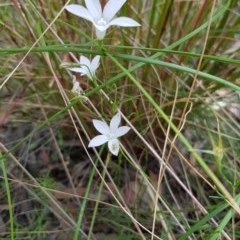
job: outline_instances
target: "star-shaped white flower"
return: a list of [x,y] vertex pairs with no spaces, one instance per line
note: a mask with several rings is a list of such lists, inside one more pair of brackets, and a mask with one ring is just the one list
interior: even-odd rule
[[94,126],[101,134],[93,138],[89,143],[88,147],[94,147],[99,146],[107,142],[108,142],[108,147],[110,151],[113,155],[117,156],[120,148],[120,143],[118,139],[118,137],[120,137],[126,134],[130,129],[131,128],[127,126],[123,126],[119,127],[120,121],[121,121],[121,117],[119,113],[118,113],[111,119],[109,127],[104,121],[96,120],[94,118],[93,122]]
[[79,63],[81,67],[79,67],[69,68],[69,70],[76,72],[81,74],[81,76],[86,75],[87,75],[88,78],[92,80],[93,79],[97,76],[95,74],[98,67],[99,67],[100,61],[100,57],[101,56],[97,55],[91,61],[87,58],[83,56],[80,56],[80,58]]
[[114,18],[116,14],[121,8],[127,0],[109,0],[105,6],[103,10],[102,9],[101,5],[99,0],[85,0],[85,2],[86,8],[80,5],[75,4],[71,4],[65,7],[68,11],[93,23],[94,26],[96,31],[96,35],[98,39],[103,39],[106,33],[106,30],[111,26],[116,25],[114,26],[131,27],[135,27],[140,26],[140,24],[134,20],[130,18],[126,17],[122,17]]

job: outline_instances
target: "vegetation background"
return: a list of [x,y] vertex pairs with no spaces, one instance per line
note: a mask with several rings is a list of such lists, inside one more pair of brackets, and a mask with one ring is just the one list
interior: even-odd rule
[[[0,2],[0,128],[0,239],[72,240],[85,239],[180,239],[240,239],[240,198],[239,194],[240,174],[240,130],[240,39],[240,2],[235,0],[128,0],[118,15],[131,17],[142,24],[140,28],[111,28],[101,46],[94,36],[94,31],[91,24],[67,12],[64,8],[70,1],[44,0],[6,0]],[[130,126],[132,131],[121,138],[122,148],[119,156],[110,158],[106,146],[93,149],[87,148],[89,140],[97,134],[91,119],[105,119],[108,123],[117,110],[122,111],[122,124]],[[74,75],[83,90],[80,96],[71,92],[73,76],[63,65],[67,63],[76,63],[80,55],[91,58],[97,54],[101,55],[101,65],[97,73],[98,80],[96,85],[78,74]],[[71,1],[83,5],[85,1]]]

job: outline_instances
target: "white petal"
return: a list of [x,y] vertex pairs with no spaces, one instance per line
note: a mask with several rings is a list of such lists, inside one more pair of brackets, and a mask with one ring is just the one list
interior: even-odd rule
[[99,135],[95,137],[89,142],[88,148],[89,147],[94,147],[99,146],[107,142],[108,140],[106,136],[104,135]]
[[91,64],[89,59],[88,58],[84,56],[80,56],[80,64],[85,66],[89,68]]
[[111,133],[115,134],[115,132],[117,129],[120,123],[121,119],[121,117],[119,113],[115,114],[117,115],[114,115],[112,119],[111,118],[110,127]]
[[95,120],[94,118],[93,123],[94,126],[101,134],[106,135],[110,133],[110,131],[109,126],[104,122],[99,120]]
[[81,75],[85,75],[86,73],[85,68],[84,70],[81,66],[81,68],[68,68],[69,70],[74,72],[81,73]]
[[110,23],[109,21],[109,26],[115,25],[117,26],[130,27],[134,27],[141,26],[140,24],[131,18],[125,17],[121,17],[113,19]]
[[81,72],[81,68],[68,68],[68,70],[75,72]]
[[81,76],[85,75],[89,76],[89,71],[88,67],[84,66],[82,66],[81,70],[82,68],[82,72]]
[[111,153],[116,156],[118,155],[120,147],[120,144],[118,139],[112,139],[108,141],[108,147]]
[[82,67],[81,66],[82,70],[82,75],[87,75],[89,79],[92,79],[93,76],[91,76],[95,74],[91,73],[91,63],[89,59],[84,56],[80,56],[80,64]]
[[66,10],[73,14],[77,15],[77,16],[85,19],[89,21],[94,22],[94,21],[90,13],[87,9],[80,5],[74,4],[70,4],[65,7]]
[[106,22],[110,22],[117,12],[119,11],[126,1],[127,0],[109,0],[105,6],[103,12],[103,18]]
[[116,138],[120,137],[126,134],[130,129],[130,127],[126,126],[122,126],[120,127],[113,133]]
[[102,10],[101,5],[99,1],[100,0],[85,0],[85,3],[87,8],[95,22],[99,20],[102,16]]
[[96,56],[92,59],[91,65],[91,69],[95,74],[96,69],[99,67],[100,61],[100,56],[98,55]]

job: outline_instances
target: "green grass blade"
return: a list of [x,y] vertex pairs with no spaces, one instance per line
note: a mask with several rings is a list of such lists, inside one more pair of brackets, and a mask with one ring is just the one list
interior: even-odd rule
[[7,195],[8,207],[10,223],[10,230],[11,240],[13,240],[15,239],[14,234],[14,224],[13,213],[13,209],[11,197],[10,188],[8,180],[7,171],[5,165],[3,156],[1,152],[0,153],[0,161],[3,174],[5,187]]

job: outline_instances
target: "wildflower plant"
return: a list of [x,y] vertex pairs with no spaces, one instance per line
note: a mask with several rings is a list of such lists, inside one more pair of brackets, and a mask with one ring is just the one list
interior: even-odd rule
[[[140,24],[134,20],[128,17],[119,17],[115,18],[115,16],[122,7],[126,2],[128,0],[109,0],[103,9],[102,8],[99,0],[85,0],[86,8],[80,5],[74,4],[70,4],[64,8],[71,13],[83,18],[93,23],[95,31],[97,38],[101,40],[105,37],[107,29],[111,26],[134,27],[140,26]],[[98,120],[94,119],[93,122],[94,127],[102,134],[93,138],[89,143],[88,147],[96,147],[106,143],[108,143],[108,149],[112,154],[117,156],[119,152],[120,148],[120,143],[118,138],[126,134],[130,129],[128,126],[119,127],[121,119],[119,112],[113,116],[109,126],[103,121]],[[79,63],[80,67],[69,67],[68,70],[78,73],[82,76],[86,75],[90,80],[93,80],[95,87],[96,81],[96,71],[100,64],[100,57],[101,56],[97,55],[91,60],[84,56],[80,56]],[[81,90],[79,82],[78,83],[74,78],[72,91],[79,94]]]

